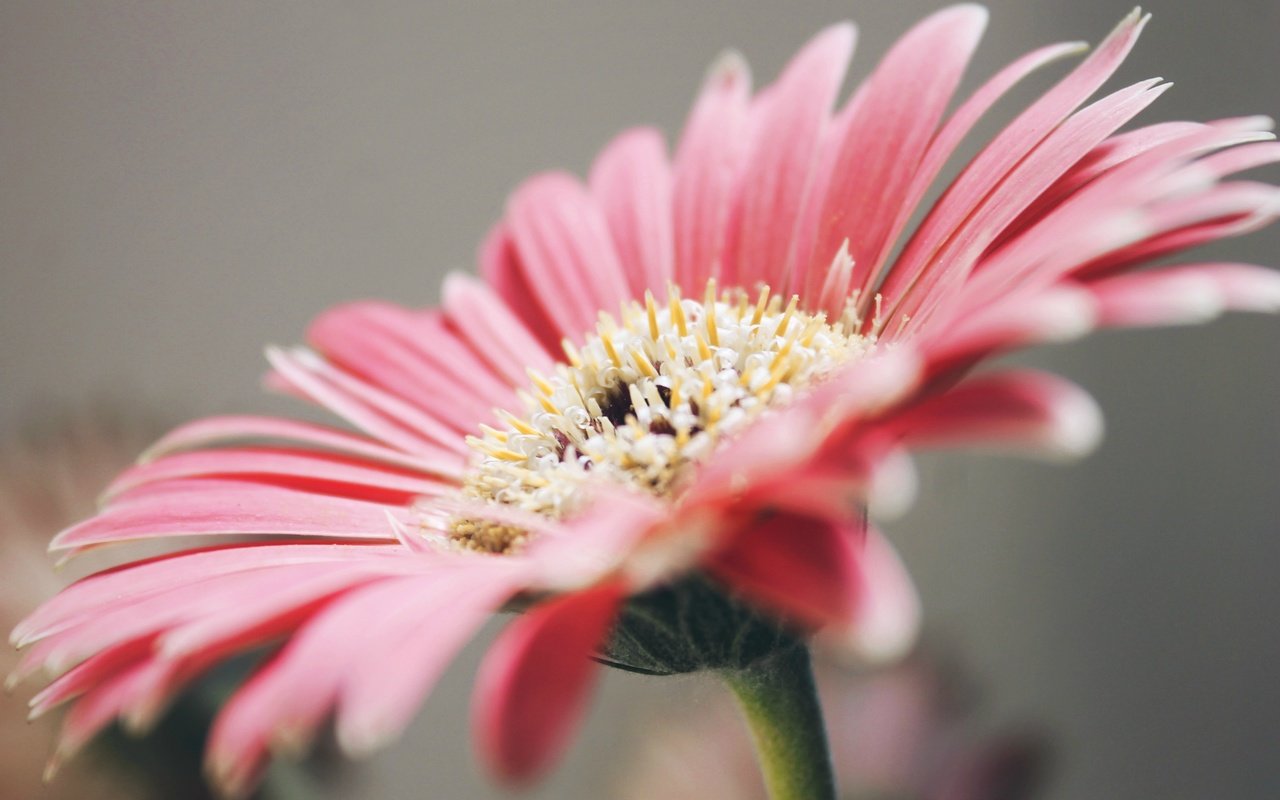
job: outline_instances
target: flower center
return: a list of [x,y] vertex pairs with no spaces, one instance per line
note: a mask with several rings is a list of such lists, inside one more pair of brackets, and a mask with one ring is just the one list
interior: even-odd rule
[[[502,412],[503,429],[481,426],[482,435],[467,438],[478,459],[462,485],[464,497],[509,505],[558,519],[574,509],[585,480],[605,478],[661,496],[676,497],[692,466],[709,455],[718,443],[767,410],[787,404],[796,393],[867,350],[872,342],[859,334],[852,310],[832,324],[823,313],[810,314],[800,310],[795,295],[786,305],[765,286],[754,297],[739,288],[718,293],[712,279],[701,302],[681,297],[677,289],[669,286],[667,301],[661,305],[647,292],[643,304],[632,301],[622,306],[620,322],[605,312],[581,348],[564,341],[566,358],[549,377],[530,372],[531,390],[520,393],[525,415]],[[518,545],[524,533],[508,524],[459,517],[451,523],[453,539],[468,548],[502,553]]]

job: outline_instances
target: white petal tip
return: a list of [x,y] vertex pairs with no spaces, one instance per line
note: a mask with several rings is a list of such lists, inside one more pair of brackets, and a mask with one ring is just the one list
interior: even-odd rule
[[1258,291],[1248,297],[1236,298],[1231,305],[1232,310],[1265,313],[1280,313],[1280,280],[1273,285],[1266,287],[1260,287]]
[[1103,438],[1104,428],[1103,416],[1099,407],[1092,397],[1082,391],[1077,391],[1068,396],[1055,410],[1054,423],[1051,427],[1046,455],[1052,459],[1073,460],[1086,456],[1095,450]]
[[154,727],[159,717],[158,709],[152,704],[147,704],[147,706],[135,709],[128,712],[121,717],[121,725],[127,732],[136,737],[142,737],[149,733]]
[[367,757],[385,746],[392,737],[380,733],[369,727],[339,726],[336,734],[339,747],[349,757],[355,759]]
[[269,742],[272,753],[278,757],[290,759],[298,759],[305,755],[311,747],[314,737],[313,732],[304,726],[295,724],[281,724],[274,731]]
[[1047,342],[1065,342],[1077,339],[1089,333],[1096,327],[1098,316],[1097,306],[1090,294],[1085,291],[1064,290],[1053,297],[1038,309],[1037,322],[1040,340]]
[[749,83],[750,75],[750,70],[748,62],[742,54],[736,50],[730,49],[721,53],[712,63],[708,70],[705,82],[709,84],[722,84],[726,89],[738,82]]
[[913,462],[905,451],[895,451],[878,466],[871,478],[867,499],[868,512],[877,519],[888,520],[898,518],[911,507],[917,494],[918,480]]

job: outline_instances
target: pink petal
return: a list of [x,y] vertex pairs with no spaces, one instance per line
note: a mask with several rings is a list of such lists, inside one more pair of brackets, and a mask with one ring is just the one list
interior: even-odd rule
[[600,154],[592,168],[589,182],[592,193],[603,212],[627,277],[631,297],[641,297],[646,289],[659,294],[674,277],[674,235],[672,217],[672,178],[661,134],[653,129],[641,128],[622,133]]
[[1220,179],[1237,173],[1280,162],[1280,142],[1262,141],[1233,148],[1209,155],[1197,162],[1198,166],[1216,178]]
[[[830,435],[815,458],[812,468],[796,475],[796,482],[805,488],[787,494],[785,480],[773,487],[776,504],[785,504],[801,512],[807,504],[811,512],[832,519],[848,519],[864,507],[877,518],[893,518],[905,512],[915,498],[918,482],[914,465],[908,452],[882,431],[875,419],[863,420],[855,418]],[[817,494],[822,487],[829,487],[825,501]]]
[[406,593],[400,602],[413,610],[399,615],[396,625],[364,645],[348,670],[341,688],[337,713],[337,737],[344,750],[353,754],[367,753],[398,736],[410,722],[421,703],[454,656],[488,618],[522,586],[525,572],[517,565],[490,563],[421,581],[412,595]]
[[919,383],[922,365],[919,355],[909,346],[902,346],[853,363],[832,376],[818,388],[788,407],[786,413],[770,415],[758,420],[718,450],[715,457],[701,465],[694,482],[686,492],[688,506],[715,505],[740,494],[749,487],[772,484],[810,465],[814,457],[832,436],[835,429],[876,413],[901,398]]
[[1106,173],[1072,195],[1053,211],[994,251],[986,254],[957,302],[958,313],[988,304],[1017,285],[1047,285],[1069,274],[1092,275],[1119,270],[1123,263],[1154,258],[1153,248],[1165,247],[1164,238],[1215,220],[1254,216],[1258,225],[1274,214],[1277,205],[1275,188],[1252,183],[1215,184],[1212,172],[1191,159],[1206,152],[1267,137],[1271,134],[1206,126],[1201,130],[1154,147]]
[[952,184],[911,238],[901,256],[885,279],[882,291],[891,300],[899,297],[918,280],[943,246],[1015,167],[1111,76],[1131,49],[1147,20],[1136,11],[1126,18],[1100,46],[1073,71],[1022,113],[987,145]]
[[1219,185],[1197,197],[1173,201],[1155,209],[1143,219],[1144,226],[1141,235],[1107,249],[1094,248],[1090,259],[1082,264],[1080,260],[1056,266],[1079,277],[1091,279],[1119,272],[1157,259],[1211,242],[1253,232],[1280,218],[1280,193],[1270,186],[1251,182],[1235,182]]
[[1115,276],[1089,283],[1089,288],[1098,300],[1103,325],[1123,327],[1197,323],[1205,321],[1228,309],[1269,312],[1280,311],[1280,273],[1266,268],[1242,264],[1202,264],[1159,269],[1155,271]]
[[471,432],[484,418],[487,408],[516,403],[510,385],[497,377],[479,357],[430,314],[416,314],[387,303],[367,301],[340,305],[321,314],[308,328],[307,340],[331,361],[458,430]]
[[451,325],[461,332],[466,341],[487,361],[509,386],[524,386],[527,382],[527,369],[533,369],[545,373],[550,370],[554,362],[537,340],[506,304],[484,283],[464,274],[454,272],[446,277],[443,290],[443,307]]
[[129,600],[115,600],[90,618],[52,634],[32,648],[31,654],[54,671],[60,671],[96,653],[141,637],[148,637],[176,626],[222,614],[228,609],[243,609],[245,597],[270,598],[284,592],[287,597],[293,583],[307,588],[307,601],[375,576],[397,571],[372,562],[366,564],[292,565],[257,568],[199,581]]
[[318,356],[303,349],[287,351],[272,348],[267,350],[267,356],[279,377],[300,394],[327,408],[369,434],[411,454],[422,453],[431,457],[451,449],[463,455],[467,450],[463,437],[455,430],[389,394],[327,363]]
[[1089,453],[1102,438],[1102,417],[1097,405],[1085,392],[1066,380],[1044,373],[1029,371],[1008,371],[972,378],[898,415],[892,423],[908,443],[917,446],[985,445],[1054,459],[1073,459]]
[[948,119],[930,144],[904,198],[897,216],[882,244],[870,263],[872,268],[864,272],[863,288],[873,286],[877,283],[890,252],[928,189],[963,139],[994,104],[1012,88],[1033,72],[1064,57],[1078,53],[1085,49],[1084,43],[1069,42],[1045,47],[1029,53],[1006,66],[965,101]]
[[276,628],[280,620],[297,616],[299,623],[312,615],[315,605],[343,592],[358,588],[379,578],[422,571],[426,565],[400,552],[398,560],[372,559],[333,565],[309,565],[279,573],[290,577],[260,593],[253,604],[230,603],[210,608],[196,618],[168,628],[157,643],[159,651],[167,658],[177,658],[197,654],[251,631],[265,627]]
[[105,649],[66,672],[30,700],[32,718],[40,716],[55,707],[103,683],[134,665],[151,653],[155,637],[141,637]]
[[1158,86],[1149,80],[1121,90],[1100,100],[1077,113],[1063,123],[1029,154],[968,218],[931,260],[932,265],[914,286],[893,300],[887,320],[902,315],[917,319],[916,326],[936,309],[957,299],[956,289],[971,273],[979,257],[1018,216],[1044,191],[1104,139],[1154,101],[1169,85]]
[[[255,782],[269,748],[297,751],[305,747],[339,698],[343,685],[364,669],[393,670],[397,650],[411,635],[431,642],[436,627],[452,638],[459,627],[451,619],[444,602],[462,603],[463,619],[472,620],[465,588],[455,579],[468,570],[452,571],[461,564],[456,560],[428,574],[382,580],[347,593],[323,608],[296,633],[286,646],[237,691],[216,719],[210,736],[206,764],[216,783],[230,793],[246,793]],[[452,591],[435,588],[440,581]],[[451,645],[445,644],[443,655],[447,656]],[[431,601],[418,606],[419,598]],[[482,586],[479,595],[489,596]],[[375,679],[361,675],[360,681]]]
[[558,352],[562,335],[557,324],[540,303],[527,278],[512,237],[509,224],[504,220],[494,226],[479,248],[478,259],[481,276],[533,334],[538,341],[548,353]]
[[1262,203],[1250,203],[1250,208],[1245,211],[1154,235],[1131,246],[1112,250],[1092,260],[1079,271],[1092,277],[1112,274],[1205,244],[1254,232],[1270,224],[1280,217],[1280,205],[1263,196],[1257,196]]
[[104,494],[108,500],[124,492],[155,482],[184,478],[209,477],[230,477],[250,480],[261,479],[266,483],[279,482],[309,491],[350,496],[355,498],[406,504],[415,496],[438,495],[453,485],[406,471],[390,469],[343,457],[306,451],[262,448],[228,448],[177,454],[133,467],[116,478]]
[[1187,139],[1206,130],[1207,126],[1200,123],[1184,122],[1168,122],[1148,126],[1111,136],[1096,147],[1036,199],[1001,236],[990,250],[997,250],[1063,204],[1078,191],[1100,177],[1144,154],[1172,142]]
[[714,65],[691,112],[675,156],[673,186],[675,265],[676,282],[685,292],[700,295],[705,282],[719,271],[728,217],[737,192],[745,149],[750,76],[746,64],[735,54],[728,54]]
[[394,450],[365,437],[317,424],[277,418],[240,415],[206,418],[182,425],[151,446],[140,459],[144,463],[159,457],[177,452],[238,442],[265,441],[281,441],[345,454],[379,463],[389,464],[433,475],[457,477],[460,460],[451,453],[444,459],[429,460]]
[[[207,590],[199,595],[173,598],[174,603],[198,604],[211,613],[180,629],[185,633],[201,632],[196,637],[184,636],[183,641],[187,649],[173,648],[176,629],[170,629],[158,643],[160,649],[134,670],[128,694],[120,696],[116,711],[130,729],[140,732],[147,730],[158,720],[167,704],[186,684],[215,664],[233,655],[271,642],[291,632],[315,613],[334,593],[353,588],[379,575],[367,565],[346,565],[327,574],[293,570],[294,576],[285,576],[256,593],[263,601],[252,604],[239,603],[234,592],[229,603],[225,594],[210,605]],[[228,623],[219,628],[217,622]]]
[[833,434],[810,459],[809,463],[775,475],[758,476],[742,489],[735,501],[737,507],[775,510],[797,516],[821,518],[837,523],[861,522],[866,508],[878,517],[892,518],[903,513],[915,497],[917,482],[914,466],[905,450],[873,428],[875,436],[867,435],[863,427],[855,424]]
[[937,326],[926,334],[920,348],[929,358],[929,372],[935,375],[959,372],[992,355],[1035,344],[1069,341],[1094,330],[1098,321],[1097,303],[1089,292],[1079,287],[1059,284],[1044,290],[1030,289],[1008,294],[1002,302],[966,307],[964,314],[958,313],[950,324]]
[[1247,264],[1217,263],[1216,264],[1190,265],[1168,268],[1168,272],[1201,276],[1213,281],[1228,309],[1236,311],[1275,312],[1280,311],[1280,277],[1274,269]]
[[564,173],[548,173],[529,179],[512,196],[508,204],[507,218],[526,282],[561,336],[577,341],[586,332],[593,330],[600,311],[615,312],[628,295],[626,276],[613,246],[603,214],[591,197],[576,179]]
[[721,551],[712,556],[707,566],[711,574],[728,585],[731,592],[742,594],[752,602],[780,615],[787,621],[815,628],[830,624],[848,623],[855,616],[861,591],[860,571],[856,565],[865,530],[863,524],[841,525],[829,520],[779,513],[746,523],[743,529],[732,536]]
[[1161,270],[1157,272],[1116,276],[1096,282],[1091,287],[1100,308],[1100,324],[1105,327],[1135,327],[1203,323],[1220,315],[1225,309],[1225,304],[1214,282],[1206,277],[1192,274],[1179,274]]
[[146,539],[170,536],[275,534],[367,539],[394,539],[387,519],[388,512],[406,524],[410,517],[405,510],[376,503],[315,494],[265,485],[213,479],[172,480],[156,486],[162,490],[108,508],[100,514],[59,533],[50,544],[50,550],[80,549],[93,545],[137,539]]
[[321,544],[235,544],[205,550],[167,555],[94,574],[77,582],[46,602],[14,628],[10,641],[16,646],[24,646],[65,628],[91,619],[107,605],[122,603],[240,571],[293,564],[318,564],[383,557],[392,559],[403,558],[403,552],[395,545]]
[[856,613],[851,621],[843,626],[833,626],[819,633],[817,641],[823,646],[834,647],[841,653],[855,658],[860,662],[891,663],[907,654],[917,639],[921,622],[920,601],[906,568],[888,540],[874,528],[868,528],[863,547],[856,562],[860,572],[862,590]]
[[120,713],[138,694],[141,688],[150,677],[154,668],[149,662],[141,661],[114,675],[85,694],[68,712],[64,718],[57,749],[50,762],[46,773],[52,775],[61,763],[73,756],[95,735],[118,717]]
[[821,216],[821,227],[803,285],[802,299],[815,297],[822,284],[823,271],[847,238],[854,263],[854,285],[863,283],[896,220],[912,181],[981,35],[987,20],[987,10],[975,5],[960,5],[941,10],[916,25],[896,43],[861,90],[859,110],[850,122],[833,171],[840,177],[830,185]]
[[831,108],[853,52],[856,35],[853,25],[845,23],[823,30],[793,58],[773,88],[745,161],[741,192],[741,220],[735,227],[738,240],[729,244],[738,262],[724,264],[726,278],[748,288],[762,281],[775,287],[785,287],[789,281],[782,276],[793,242],[805,188],[811,178],[820,136],[829,120]]
[[646,585],[650,577],[668,577],[672,572],[662,563],[652,564],[647,557],[653,554],[637,547],[643,540],[670,517],[670,504],[649,495],[605,481],[584,486],[584,508],[568,519],[556,522],[540,533],[522,555],[532,562],[531,582],[538,588],[562,591],[581,588],[618,569],[623,569],[635,585]]
[[830,120],[820,134],[814,165],[800,204],[794,239],[788,255],[784,274],[788,276],[787,293],[794,294],[801,291],[806,280],[810,279],[810,267],[817,238],[822,232],[821,217],[831,185],[841,177],[834,170],[851,121],[857,117],[860,103],[865,99],[867,84],[863,83]]
[[504,630],[488,653],[478,673],[473,703],[473,727],[477,749],[497,776],[512,783],[530,780],[549,766],[564,749],[584,710],[598,670],[591,657],[607,635],[625,591],[616,583],[609,583],[551,600],[520,616]]

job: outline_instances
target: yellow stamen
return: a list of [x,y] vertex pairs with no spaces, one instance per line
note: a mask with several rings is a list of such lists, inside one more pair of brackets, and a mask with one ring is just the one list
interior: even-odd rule
[[682,338],[688,335],[687,322],[681,302],[678,288],[673,285],[669,286],[669,306],[671,317],[676,326],[678,333]]
[[613,363],[615,367],[622,367],[622,362],[616,350],[609,334],[604,331],[600,331],[599,337],[608,357]]
[[700,333],[695,333],[695,338],[699,356],[704,361],[708,361],[712,358],[712,353],[703,337]]
[[716,320],[716,282],[713,278],[707,281],[704,304],[705,326],[708,341],[712,346],[719,347],[719,341]]
[[650,339],[657,343],[660,336],[660,329],[658,324],[656,304],[652,292],[646,289],[645,294],[645,302],[647,313]]
[[555,390],[549,382],[541,375],[537,371],[530,368],[526,372],[531,381],[538,390],[543,394],[548,396],[553,395]]
[[798,295],[792,295],[791,299],[784,314],[777,327],[775,335],[780,336],[784,335],[798,306],[799,299]]
[[658,373],[651,361],[639,348],[633,346],[629,352],[633,362],[640,371],[646,376],[652,378],[656,378]]
[[770,286],[764,285],[761,289],[755,308],[751,325],[758,326],[762,319],[770,298]]
[[505,410],[499,410],[498,414],[501,419],[519,432],[528,435],[536,435],[540,433],[536,428],[513,414]]
[[[559,520],[578,509],[584,481],[610,480],[659,496],[678,499],[688,467],[751,421],[827,375],[839,365],[867,351],[874,341],[852,323],[847,301],[845,310],[801,311],[798,297],[775,293],[761,283],[753,295],[739,287],[723,288],[710,279],[694,299],[683,300],[679,286],[667,285],[666,308],[660,307],[653,291],[600,315],[595,330],[561,343],[564,355],[553,370],[529,371],[526,387],[515,391],[523,410],[500,411],[467,442],[477,456],[474,469],[464,477],[459,493],[470,500],[506,505]],[[452,541],[464,547],[497,553],[517,551],[530,536],[518,526],[485,519],[461,518],[449,520]]]
[[579,369],[583,367],[583,363],[579,352],[568,338],[561,339],[561,346],[570,364],[574,367]]

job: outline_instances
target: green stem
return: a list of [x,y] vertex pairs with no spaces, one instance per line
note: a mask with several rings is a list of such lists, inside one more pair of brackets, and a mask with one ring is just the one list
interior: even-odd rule
[[771,800],[836,800],[836,790],[821,709],[816,692],[808,649],[801,644],[765,658],[743,670],[722,673],[723,677],[736,696],[750,726]]

